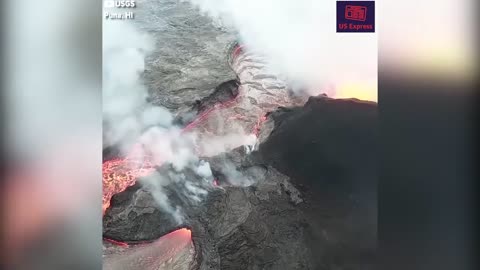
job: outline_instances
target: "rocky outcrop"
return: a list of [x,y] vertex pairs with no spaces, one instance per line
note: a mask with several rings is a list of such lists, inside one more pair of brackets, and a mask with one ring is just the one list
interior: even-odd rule
[[[355,100],[335,100],[324,97],[310,98],[304,107],[286,109],[270,114],[268,122],[274,125],[272,132],[260,146],[258,151],[248,154],[241,148],[205,160],[209,162],[221,186],[209,185],[206,198],[200,202],[193,202],[178,191],[178,183],[165,187],[170,200],[183,209],[184,219],[181,224],[175,223],[170,214],[162,212],[151,195],[140,183],[113,197],[110,208],[104,218],[104,236],[118,240],[130,242],[153,240],[179,227],[191,227],[195,255],[190,267],[197,269],[371,269],[374,262],[376,236],[376,105]],[[232,186],[225,174],[221,172],[225,162],[231,164],[243,176],[254,181],[250,186]],[[168,175],[169,167],[161,167],[162,175]],[[185,172],[188,177],[198,177],[193,173]]]

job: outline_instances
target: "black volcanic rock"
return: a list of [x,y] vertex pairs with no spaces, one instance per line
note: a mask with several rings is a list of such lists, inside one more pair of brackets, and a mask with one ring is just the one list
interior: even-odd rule
[[[110,208],[106,212],[103,218],[104,223],[103,228],[103,235],[108,239],[132,243],[133,242],[150,241],[158,238],[170,232],[176,228],[177,224],[171,215],[161,210],[152,197],[151,193],[141,187],[142,186],[138,181],[134,186],[128,187],[125,191],[112,196]],[[160,226],[152,226],[152,224],[163,224]]]
[[315,269],[371,269],[376,247],[377,195],[377,104],[355,100],[337,100],[324,97],[313,97],[301,108],[286,109],[271,115],[275,123],[273,131],[259,150],[264,161],[289,177],[292,184],[299,189],[306,203],[298,206],[308,221],[307,233],[309,250],[315,254]]
[[215,105],[224,103],[232,100],[238,95],[239,91],[239,80],[230,80],[222,83],[216,87],[212,93],[205,97],[201,99],[195,100],[190,107],[185,109],[184,111],[180,111],[174,120],[174,124],[184,126],[188,124],[200,114],[214,107]]
[[[373,269],[376,243],[376,174],[377,138],[376,127],[377,117],[377,104],[355,100],[336,100],[323,97],[316,97],[309,100],[304,107],[282,109],[269,115],[269,122],[274,124],[273,130],[260,146],[259,150],[248,155],[241,148],[207,159],[216,177],[222,178],[221,187],[206,186],[209,192],[202,202],[193,203],[184,197],[175,184],[166,186],[165,191],[172,203],[181,207],[185,218],[182,224],[175,223],[168,214],[157,207],[147,187],[138,184],[113,197],[111,205],[104,217],[104,236],[126,241],[154,240],[160,236],[181,226],[191,227],[195,250],[195,262],[191,269],[270,269],[274,270],[313,269]],[[229,185],[228,176],[221,172],[226,161],[244,176],[256,180],[253,185],[246,187]],[[160,169],[162,175],[168,175],[169,168],[165,166]],[[186,172],[190,180],[196,176],[190,172]]]
[[238,91],[239,84],[238,80],[230,80],[220,84],[220,85],[216,87],[213,93],[206,97],[196,103],[194,107],[195,110],[200,113],[208,109],[213,107],[216,103],[223,103],[231,100],[237,96],[239,92]]
[[[115,240],[130,243],[154,240],[180,227],[191,227],[196,253],[196,264],[194,269],[239,269],[239,264],[246,267],[241,269],[256,269],[261,266],[265,269],[306,269],[298,266],[308,265],[309,260],[302,227],[305,222],[296,207],[302,201],[294,187],[288,183],[288,178],[274,169],[252,164],[252,160],[238,163],[233,159],[228,161],[235,165],[244,175],[256,176],[256,184],[248,187],[232,186],[224,182],[222,187],[211,186],[207,199],[200,203],[194,203],[183,196],[179,186],[171,184],[164,188],[172,204],[182,207],[184,220],[181,224],[176,223],[170,214],[158,207],[148,188],[142,185],[142,181],[122,192],[113,196],[110,207],[104,217],[104,237]],[[218,156],[209,160],[213,168],[220,168],[218,164],[235,155],[242,153],[240,148],[230,153]],[[162,175],[168,175],[169,167],[160,168]]]

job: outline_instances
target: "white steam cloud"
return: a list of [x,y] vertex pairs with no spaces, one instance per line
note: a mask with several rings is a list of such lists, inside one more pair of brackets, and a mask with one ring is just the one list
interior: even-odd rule
[[[145,57],[154,48],[155,44],[148,35],[139,32],[133,25],[118,20],[112,21],[104,20],[103,53],[103,87],[104,147],[114,146],[121,149],[122,154],[128,155],[135,144],[143,147],[135,147],[135,156],[129,155],[130,159],[139,159],[139,165],[144,158],[157,165],[170,164],[174,171],[170,173],[168,177],[155,173],[145,178],[143,182],[144,187],[151,193],[161,209],[170,214],[180,224],[183,220],[183,212],[181,208],[172,204],[165,191],[165,187],[173,182],[181,188],[180,192],[192,202],[196,203],[201,202],[207,193],[206,184],[212,185],[213,177],[209,163],[199,159],[198,153],[208,156],[218,154],[243,144],[253,144],[254,140],[243,132],[199,140],[199,136],[194,132],[182,132],[181,128],[173,124],[173,116],[167,109],[147,103],[148,92],[140,77],[145,69]],[[225,171],[232,176],[232,184],[238,183],[245,186],[245,181],[239,181],[241,177],[234,167],[225,167]],[[200,177],[190,179],[182,172],[187,169],[195,173]]]
[[323,92],[335,97],[355,97],[377,101],[377,37],[375,33],[336,33],[336,1],[302,0],[188,0],[203,11],[228,27],[233,27],[238,33],[242,41],[249,49],[257,51],[267,57],[270,66],[275,72],[285,75],[292,85],[298,86],[309,94],[318,94]]
[[[123,155],[128,155],[134,145],[141,145],[141,149],[135,148],[135,155],[128,158],[137,158],[140,162],[148,156],[149,161],[157,165],[164,164],[170,164],[178,172],[188,168],[201,171],[203,177],[209,171],[204,167],[209,164],[200,163],[195,151],[194,136],[182,134],[180,128],[173,125],[173,116],[167,109],[147,103],[148,90],[141,81],[141,75],[145,69],[145,58],[155,45],[149,36],[139,32],[133,25],[118,21],[104,21],[104,53],[103,86],[104,146],[114,146],[120,148]],[[145,188],[150,192],[160,208],[171,215],[177,223],[181,223],[183,219],[182,211],[179,207],[172,205],[165,191],[165,187],[171,183],[171,179],[182,181],[188,196],[195,202],[199,202],[206,191],[192,183],[193,179],[183,179],[175,175],[167,177],[155,172],[142,182]]]
[[204,178],[205,179],[209,179],[213,177],[209,162],[201,161],[199,165],[196,170],[196,174]]
[[167,114],[160,114],[153,109],[147,110],[144,108],[147,95],[147,90],[140,80],[140,74],[145,70],[144,59],[147,53],[150,52],[154,45],[153,41],[146,35],[138,32],[132,25],[119,21],[109,21],[104,21],[103,42],[103,106],[104,128],[104,146],[119,145],[128,149],[121,149],[127,151],[135,141],[140,134],[144,125],[142,120],[148,123],[159,121],[159,119],[166,121],[172,117]]

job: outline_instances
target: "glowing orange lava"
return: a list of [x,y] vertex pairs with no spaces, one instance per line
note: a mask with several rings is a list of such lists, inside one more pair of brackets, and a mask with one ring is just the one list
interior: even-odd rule
[[[123,191],[130,186],[134,185],[138,177],[143,177],[152,173],[159,164],[154,164],[153,159],[144,153],[144,150],[141,145],[135,145],[130,154],[124,158],[120,158],[107,161],[103,163],[103,186],[102,209],[104,214],[110,205],[110,201],[113,195]],[[216,104],[211,108],[203,112],[192,122],[183,128],[182,133],[191,131],[208,120],[208,116],[214,112],[218,111],[220,115],[224,115],[221,110],[228,108],[236,103],[241,95],[240,93],[237,96],[228,101]],[[267,117],[263,114],[257,121],[253,128],[252,133],[258,137],[262,123],[266,121]],[[236,46],[232,54],[234,60],[238,55],[243,52],[241,46]],[[227,119],[227,121],[242,119],[242,114],[236,114],[231,119]],[[218,181],[212,184],[219,185]],[[203,132],[209,133],[208,129]],[[240,87],[239,92],[242,91]]]
[[129,245],[121,242],[113,242],[120,246],[113,249],[117,251],[109,254],[103,257],[103,269],[108,270],[113,270],[122,269],[126,270],[143,269],[147,270],[170,269],[190,269],[189,265],[194,259],[193,254],[194,248],[190,229],[182,228],[165,235],[154,241]]
[[183,229],[180,229],[171,233],[172,234],[180,235],[184,237],[185,238],[191,239],[191,234],[192,234],[191,230],[186,228],[181,228]]
[[255,125],[252,133],[257,137],[259,136],[260,130],[263,123],[267,120],[267,116],[265,115],[264,115],[260,117],[257,121],[256,125]]
[[151,162],[149,156],[139,156],[140,150],[139,151],[140,145],[136,145],[130,154],[125,158],[120,159],[120,158],[107,161],[103,163],[102,174],[103,172],[103,191],[102,206],[103,214],[110,205],[110,199],[115,194],[124,191],[126,188],[135,184],[136,178],[146,176],[150,174],[155,170],[155,166]]
[[[160,239],[167,239],[174,238],[178,240],[182,240],[184,241],[179,241],[179,243],[182,242],[187,243],[191,241],[191,237],[192,233],[190,229],[186,228],[182,228],[177,230],[176,230],[169,233],[161,237]],[[106,238],[103,239],[108,242],[117,246],[125,247],[126,248],[132,246],[127,243],[110,239]],[[135,246],[148,245],[152,243],[153,242],[140,242],[135,244]]]
[[220,103],[202,113],[193,121],[182,129],[182,132],[187,132],[195,128],[196,127],[201,123],[206,120],[208,116],[212,113],[221,109],[227,108],[233,105],[237,100],[238,94],[237,96],[230,100],[223,103]]
[[[155,170],[155,165],[152,161],[152,158],[147,155],[145,155],[141,145],[135,145],[129,155],[125,158],[120,158],[111,160],[104,162],[102,170],[103,174],[103,186],[102,209],[104,214],[110,205],[110,200],[113,195],[123,191],[130,186],[134,185],[137,178],[147,176]],[[210,114],[216,111],[232,106],[236,101],[236,97],[223,103],[219,103],[210,109],[200,114],[194,121],[183,128],[182,132],[187,132],[193,129],[205,121]]]

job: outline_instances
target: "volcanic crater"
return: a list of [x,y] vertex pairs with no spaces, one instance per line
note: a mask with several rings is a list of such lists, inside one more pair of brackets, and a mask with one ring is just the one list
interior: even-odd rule
[[[287,84],[267,72],[261,58],[235,43],[229,52],[229,64],[238,77],[220,84],[209,96],[192,102],[191,106],[177,112],[175,124],[183,127],[182,133],[195,132],[200,135],[199,141],[208,141],[197,147],[198,156],[212,168],[213,180],[208,182],[196,172],[189,169],[179,172],[169,164],[154,166],[144,157],[142,164],[134,164],[135,171],[131,171],[133,159],[128,156],[119,158],[114,150],[108,148],[104,153],[104,211],[103,224],[105,269],[302,269],[373,269],[376,243],[376,203],[377,107],[376,103],[350,99],[333,99],[323,95],[306,99],[293,96]],[[170,212],[159,206],[150,186],[152,174],[168,178],[161,191],[171,203],[182,210],[182,220],[175,219]],[[243,137],[222,151],[209,149],[209,140],[239,131],[245,132]],[[185,190],[185,182],[177,179],[186,179],[199,184],[206,193],[203,199],[193,200]],[[247,183],[236,185],[226,167],[232,167]]]

